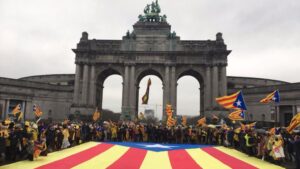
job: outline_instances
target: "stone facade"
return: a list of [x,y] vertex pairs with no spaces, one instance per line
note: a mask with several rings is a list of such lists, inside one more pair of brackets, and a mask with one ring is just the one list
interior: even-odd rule
[[[21,103],[26,119],[33,119],[32,104],[38,104],[44,112],[43,118],[51,118],[55,120],[61,120],[67,118],[69,114],[77,113],[86,114],[92,113],[96,107],[102,110],[103,94],[103,84],[106,78],[112,75],[117,74],[121,76],[123,81],[122,92],[122,118],[136,118],[139,103],[139,84],[143,77],[150,75],[154,75],[160,78],[163,84],[163,105],[172,104],[175,115],[177,102],[177,82],[179,78],[188,75],[195,77],[200,85],[199,97],[201,98],[199,103],[201,115],[228,113],[216,103],[215,98],[241,90],[243,91],[248,108],[246,119],[260,121],[279,122],[283,125],[290,120],[291,116],[300,110],[300,84],[267,79],[240,77],[227,77],[227,57],[231,51],[227,49],[221,33],[217,33],[215,40],[181,40],[166,21],[166,16],[159,16],[160,8],[156,3],[154,14],[146,10],[144,15],[139,15],[139,21],[134,24],[132,32],[128,32],[119,40],[105,40],[89,39],[87,32],[83,32],[81,39],[74,50],[76,69],[75,74],[47,75],[32,76],[19,79],[0,78],[0,110],[2,119],[8,117],[12,109],[16,104]],[[277,105],[263,105],[258,102],[274,89],[279,89],[281,94],[281,102]]]
[[136,115],[138,110],[138,100],[139,84],[142,78],[148,75],[155,75],[161,79],[163,83],[163,105],[172,104],[175,115],[176,113],[177,87],[177,80],[183,76],[190,75],[196,78],[201,86],[200,91],[201,102],[200,105],[201,114],[209,113],[220,110],[213,98],[226,94],[227,86],[226,70],[227,64],[227,57],[230,52],[224,43],[221,33],[217,33],[216,40],[192,41],[180,40],[180,37],[171,34],[171,26],[166,22],[144,22],[138,21],[133,27],[133,32],[129,33],[120,40],[90,40],[87,33],[84,31],[76,49],[73,49],[76,55],[76,66],[74,96],[71,112],[81,111],[91,112],[97,106],[100,110],[102,106],[103,83],[108,76],[115,74],[121,75],[123,79],[122,106],[122,117],[128,116],[133,119]]
[[47,119],[50,118],[54,120],[59,120],[67,118],[68,113],[72,102],[73,92],[73,86],[65,86],[53,85],[39,82],[35,82],[17,79],[0,78],[0,110],[1,114],[0,118],[4,119],[8,117],[14,106],[19,103],[22,105],[22,111],[26,113],[24,113],[26,119],[34,119],[33,109],[33,105],[36,104],[42,107],[43,113],[43,118]]

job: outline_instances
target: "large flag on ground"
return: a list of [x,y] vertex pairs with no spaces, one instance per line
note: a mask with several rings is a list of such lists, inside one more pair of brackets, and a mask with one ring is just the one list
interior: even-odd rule
[[241,91],[237,92],[233,94],[228,96],[224,96],[222,97],[216,98],[216,101],[222,106],[227,109],[235,109],[239,108],[237,109],[247,110],[247,108],[244,100],[243,95]]
[[149,78],[148,80],[146,92],[142,98],[142,104],[148,104],[149,94],[150,87],[151,83],[151,79]]
[[235,121],[244,120],[245,116],[244,111],[240,109],[237,110],[229,114],[228,117],[230,119],[233,121]]
[[0,167],[7,169],[28,169],[26,168],[35,169],[100,169],[106,168],[110,169],[181,169],[259,169],[284,169],[281,167],[264,161],[254,157],[251,157],[236,150],[219,146],[200,145],[174,144],[142,143],[119,142],[111,143],[106,143],[88,142],[75,147],[52,153],[49,153],[48,156],[40,157],[34,161],[21,161]]
[[290,134],[296,127],[300,126],[300,112],[296,114],[292,119],[289,125],[286,129]]
[[261,103],[270,103],[272,101],[276,102],[274,103],[279,103],[280,101],[280,99],[279,90],[276,90],[266,96],[264,99],[260,100]]

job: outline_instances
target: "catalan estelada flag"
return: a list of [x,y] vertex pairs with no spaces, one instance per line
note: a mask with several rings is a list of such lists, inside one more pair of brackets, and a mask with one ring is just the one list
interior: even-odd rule
[[233,94],[228,96],[224,96],[222,97],[216,98],[216,101],[222,106],[227,109],[235,109],[239,108],[237,109],[247,110],[247,108],[244,100],[243,95],[241,91],[237,92]]
[[266,96],[264,99],[260,100],[260,103],[270,103],[272,101],[276,102],[274,103],[279,103],[280,101],[280,99],[279,90],[276,90]]
[[66,169],[105,169],[103,168],[112,169],[179,169],[259,169],[283,169],[282,167],[266,162],[254,157],[251,157],[236,150],[219,146],[217,147],[206,145],[169,144],[147,143],[134,143],[124,142],[106,143],[88,142],[75,147],[56,152],[51,153],[44,157],[40,157],[34,161],[21,161],[0,167],[7,169]]
[[244,120],[245,116],[244,111],[240,109],[237,110],[229,114],[228,117],[230,119],[233,121],[235,121]]
[[149,78],[148,80],[146,92],[142,98],[142,104],[148,104],[149,96],[149,92],[151,83],[151,79]]

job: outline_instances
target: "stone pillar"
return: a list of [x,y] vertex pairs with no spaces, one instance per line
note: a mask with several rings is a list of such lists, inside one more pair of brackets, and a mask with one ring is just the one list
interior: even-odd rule
[[177,109],[176,108],[177,103],[176,105],[177,91],[177,86],[176,71],[175,66],[172,66],[171,69],[171,73],[170,88],[170,100],[172,107],[174,111],[173,113],[174,115],[178,114],[176,112]]
[[163,86],[163,103],[162,107],[163,111],[162,119],[164,120],[166,117],[165,110],[166,104],[171,104],[170,101],[170,79],[169,66],[167,65],[165,65],[165,72]]
[[297,107],[298,106],[294,105],[293,104],[292,109],[293,117],[297,112]]
[[212,104],[214,108],[217,107],[217,102],[216,104],[215,97],[216,99],[219,95],[219,85],[218,70],[218,66],[214,65],[212,69],[213,69],[212,80]]
[[96,82],[95,69],[95,65],[91,65],[90,81],[89,94],[89,105],[94,106],[95,106],[96,96]]
[[211,106],[212,101],[211,84],[211,67],[207,66],[206,69],[206,78],[204,84],[205,85],[204,88],[205,92],[204,94],[204,98],[203,98],[204,100],[205,110],[210,110],[212,105]]
[[201,85],[199,89],[200,91],[200,101],[199,99],[200,103],[199,110],[200,108],[199,112],[201,116],[204,115],[204,108],[205,104],[204,101],[205,103],[204,96],[205,94],[204,87]]
[[97,105],[99,110],[102,110],[103,100],[103,88],[104,88],[103,84],[100,84],[98,87],[99,96],[98,101],[99,99],[98,105]]
[[123,113],[127,113],[129,110],[129,99],[130,101],[129,94],[129,88],[130,84],[128,83],[130,83],[129,74],[129,67],[126,63],[125,65],[123,85],[123,90],[122,94],[123,92],[122,101],[122,111]]
[[220,81],[219,87],[220,85],[219,92],[219,96],[225,96],[227,93],[227,77],[226,66],[221,66],[220,68],[220,72],[219,83]]
[[82,84],[83,82],[82,89],[82,99],[81,103],[85,105],[86,105],[88,100],[87,101],[88,95],[88,88],[89,72],[89,67],[86,63],[84,66],[83,75],[83,80]]
[[81,66],[80,64],[76,64],[75,79],[74,90],[73,103],[77,105],[78,103],[79,105],[79,100],[80,100],[79,96],[80,92],[80,80]]
[[135,111],[136,109],[136,91],[135,76],[135,67],[133,64],[130,68],[130,89],[129,96],[130,100],[129,101],[131,117],[134,117],[136,113]]

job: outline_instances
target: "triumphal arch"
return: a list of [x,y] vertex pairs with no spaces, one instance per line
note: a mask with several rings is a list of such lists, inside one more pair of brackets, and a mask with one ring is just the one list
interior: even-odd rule
[[195,77],[198,81],[200,85],[200,111],[202,115],[207,114],[211,112],[220,110],[216,102],[214,101],[216,97],[225,95],[227,88],[226,70],[227,64],[227,57],[231,51],[227,49],[221,33],[216,33],[216,40],[181,40],[171,28],[170,24],[167,21],[166,15],[160,15],[160,8],[157,1],[146,6],[144,10],[144,14],[138,16],[138,20],[133,26],[133,31],[126,33],[121,40],[107,40],[89,39],[87,32],[83,32],[76,49],[73,49],[76,55],[76,71],[73,103],[71,109],[71,113],[77,112],[86,113],[90,113],[94,111],[95,107],[102,108],[103,92],[103,84],[106,78],[115,74],[121,75],[123,80],[122,101],[122,118],[128,117],[133,119],[138,112],[139,92],[139,83],[144,76],[151,75],[155,75],[160,78],[163,84],[163,105],[171,104],[176,115],[177,85],[177,80],[183,76],[189,75]]

